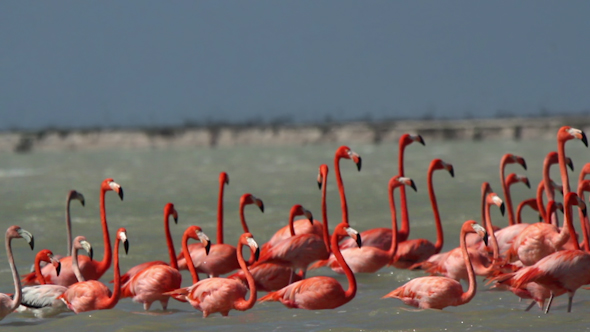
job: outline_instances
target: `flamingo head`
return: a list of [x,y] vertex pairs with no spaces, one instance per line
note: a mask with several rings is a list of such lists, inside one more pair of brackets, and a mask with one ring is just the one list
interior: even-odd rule
[[322,164],[321,166],[320,164],[319,171],[317,181],[319,189],[322,189],[323,182],[326,180],[327,180],[328,171],[328,167],[326,164]]
[[34,248],[34,238],[32,234],[18,226],[14,225],[8,228],[6,232],[6,236],[9,238],[22,238],[26,240],[29,245],[32,251]]
[[167,203],[164,208],[164,216],[166,220],[170,217],[168,216],[172,216],[175,223],[176,225],[178,222],[178,215],[177,211],[176,211],[173,203]]
[[242,196],[240,200],[240,206],[244,206],[248,204],[256,204],[263,213],[264,211],[264,205],[262,200],[258,198],[257,199],[254,195],[247,193],[243,195]]
[[225,172],[221,172],[219,176],[219,180],[220,184],[230,185],[229,184],[229,177],[227,173]]
[[529,189],[530,187],[530,183],[528,177],[521,175],[513,173],[511,173],[506,177],[505,182],[507,186],[509,186],[516,183],[521,182],[525,184]]
[[197,240],[201,242],[205,248],[205,251],[208,256],[210,250],[211,244],[209,237],[202,231],[201,227],[193,225],[188,227],[185,231],[185,236],[188,238],[192,238]]
[[61,263],[58,259],[54,257],[54,255],[52,251],[47,249],[43,249],[37,253],[37,257],[36,257],[39,261],[43,261],[51,264],[55,267],[56,271],[56,275],[59,276],[61,267]]
[[489,205],[493,204],[499,207],[502,215],[504,215],[505,211],[505,207],[504,203],[500,197],[497,194],[493,193],[489,193],[487,197],[487,201],[486,201]]
[[484,227],[483,227],[472,220],[470,220],[466,222],[465,221],[464,225],[470,226],[473,232],[477,233],[483,240],[486,246],[488,245],[488,234]]
[[418,142],[422,144],[424,147],[425,143],[421,135],[415,134],[417,135],[408,134],[406,133],[401,136],[399,140],[399,144],[402,148],[414,142]]
[[562,142],[573,139],[580,139],[584,144],[587,148],[588,144],[587,139],[585,134],[582,130],[578,129],[568,126],[562,126],[558,131],[557,137],[558,141]]
[[346,231],[347,235],[354,239],[359,249],[360,247],[361,249],[362,243],[361,236],[359,232],[354,229],[350,227],[347,227],[343,229]]
[[129,247],[129,243],[126,229],[124,228],[119,228],[116,233],[117,235],[117,239],[122,242],[123,242],[125,253],[128,254]]
[[336,150],[335,157],[338,159],[343,158],[347,159],[351,159],[357,166],[357,170],[360,171],[361,169],[362,164],[362,160],[360,156],[356,152],[352,151],[349,147],[345,146],[341,146]]
[[585,191],[590,191],[590,180],[584,180],[580,182],[578,186],[578,195],[581,196],[581,193]]
[[396,188],[400,186],[405,185],[409,186],[416,191],[417,191],[417,189],[414,182],[411,178],[407,177],[402,177],[398,175],[396,175],[390,179],[389,186],[389,190],[391,191]]
[[491,189],[490,183],[486,181],[487,182],[483,182],[482,185],[481,189],[482,193],[483,196],[487,195],[493,192],[492,187]]
[[102,182],[101,189],[103,191],[114,191],[117,193],[121,200],[123,200],[123,191],[122,187],[111,178],[107,178]]
[[438,158],[431,160],[430,168],[431,166],[432,170],[441,170],[443,169],[448,171],[453,178],[454,176],[454,169],[452,164],[444,162],[444,161]]
[[257,261],[258,261],[260,253],[259,245],[257,243],[254,239],[253,235],[250,233],[243,233],[240,239],[240,242],[245,245],[249,246],[254,256],[256,262]]
[[552,180],[551,179],[550,184],[554,190],[558,191],[559,193],[563,195],[563,187],[562,185],[557,183]]
[[85,199],[83,195],[75,190],[71,190],[68,195],[68,202],[75,199],[79,201],[80,201],[81,205],[84,206],[85,206]]
[[292,220],[295,216],[300,216],[302,215],[306,217],[309,221],[312,226],[313,224],[313,216],[311,212],[303,207],[303,206],[299,204],[295,204],[291,209],[290,215]]
[[566,204],[579,206],[578,207],[582,212],[584,217],[586,217],[587,213],[586,212],[586,205],[583,201],[577,194],[573,192],[569,192],[566,196],[564,200],[565,203],[566,201]]
[[502,165],[503,165],[511,163],[516,163],[520,164],[526,171],[527,167],[526,162],[524,158],[520,156],[509,153],[507,153],[502,157],[501,164]]

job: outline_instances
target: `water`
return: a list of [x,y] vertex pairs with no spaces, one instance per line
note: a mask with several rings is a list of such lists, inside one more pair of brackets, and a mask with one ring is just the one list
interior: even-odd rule
[[[67,192],[74,188],[86,196],[86,208],[73,201],[72,210],[74,235],[85,235],[94,247],[95,257],[101,260],[103,250],[98,203],[99,185],[104,178],[112,177],[124,188],[125,200],[121,201],[113,192],[107,193],[106,202],[111,238],[118,227],[126,227],[130,238],[130,254],[121,258],[121,271],[144,261],[167,258],[162,226],[162,210],[166,202],[173,202],[179,213],[179,225],[170,225],[178,248],[182,231],[190,224],[200,225],[211,238],[215,238],[216,203],[219,171],[228,171],[230,180],[225,199],[225,242],[235,244],[240,232],[237,210],[239,198],[243,193],[250,192],[263,200],[266,208],[264,213],[250,206],[245,210],[249,226],[259,243],[265,242],[274,231],[285,224],[290,206],[299,202],[320,218],[320,194],[316,182],[318,166],[326,162],[330,167],[328,207],[331,230],[341,218],[333,168],[334,144],[302,147],[251,147],[208,149],[122,150],[83,152],[57,152],[3,155],[0,162],[2,230],[15,223],[34,233],[36,250],[48,248],[59,254],[65,254],[64,203]],[[545,315],[537,308],[524,312],[528,302],[521,302],[511,293],[489,291],[479,277],[477,296],[466,305],[438,310],[415,310],[394,299],[380,299],[383,295],[422,273],[384,268],[379,273],[357,275],[358,291],[355,299],[340,308],[320,311],[290,310],[279,303],[262,303],[245,312],[231,311],[229,318],[215,314],[206,319],[188,304],[171,301],[168,312],[162,312],[157,302],[150,313],[144,313],[141,305],[123,298],[114,309],[79,314],[63,314],[56,318],[42,320],[14,314],[7,316],[0,324],[20,330],[48,330],[81,329],[88,331],[179,331],[239,329],[273,331],[329,330],[472,331],[531,330],[543,331],[588,329],[590,321],[586,313],[590,305],[590,294],[581,288],[575,296],[572,314],[566,314],[567,297],[555,299],[551,314]],[[535,188],[541,177],[541,164],[546,153],[557,148],[555,141],[431,142],[424,146],[413,144],[406,149],[406,174],[416,181],[418,192],[408,191],[411,226],[410,238],[422,237],[435,241],[432,214],[426,188],[426,172],[431,159],[440,158],[454,165],[455,179],[445,172],[435,172],[434,179],[445,235],[444,251],[458,246],[460,225],[467,219],[479,219],[479,194],[482,181],[489,181],[496,192],[502,194],[498,174],[499,159],[507,152],[524,156],[530,168],[525,172],[518,164],[508,165],[507,171],[527,175]],[[387,182],[397,171],[397,144],[350,146],[363,157],[363,170],[359,172],[350,160],[342,160],[341,165],[348,198],[351,225],[358,230],[390,225],[387,195]],[[12,241],[17,264],[21,274],[30,268],[34,255],[23,241]],[[577,170],[590,159],[590,152],[578,141],[567,142],[567,155],[573,159]],[[0,256],[0,292],[14,292],[6,257]],[[520,184],[511,187],[515,204],[534,195],[534,191]],[[334,276],[346,286],[346,278],[326,269],[318,269],[308,274]],[[504,226],[508,221],[494,208],[491,216],[497,225]],[[524,214],[525,220],[537,220],[536,214],[528,209]],[[190,275],[183,271],[184,285],[190,285]],[[552,177],[560,183],[558,169],[554,167]],[[112,280],[111,268],[101,280]]]

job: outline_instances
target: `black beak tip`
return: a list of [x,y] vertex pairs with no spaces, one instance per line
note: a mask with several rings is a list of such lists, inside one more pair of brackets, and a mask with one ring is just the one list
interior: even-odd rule
[[538,218],[539,218],[539,222],[543,221],[543,219],[542,215],[539,215]]
[[56,268],[56,275],[59,276],[61,268],[61,263],[59,263]]
[[412,189],[416,192],[417,192],[417,188],[414,182],[412,181],[410,186],[411,186]]
[[574,171],[574,165],[572,161],[570,160],[568,163],[568,165],[571,171]]
[[527,165],[525,160],[523,159],[522,163],[522,167],[526,170],[527,170]]
[[259,259],[260,253],[260,249],[258,248],[256,248],[256,250],[254,254],[255,261],[258,261]]
[[418,135],[419,139],[419,142],[424,146],[425,146],[425,142],[422,136],[420,135]]
[[453,177],[454,179],[454,168],[451,168],[449,171],[449,172],[452,178]]
[[210,251],[211,243],[209,242],[207,242],[207,245],[205,247],[206,255],[208,255]]
[[263,212],[264,214],[264,205],[262,202],[261,205],[259,207],[262,213]]
[[34,239],[32,236],[31,239],[29,243],[29,245],[32,251],[33,249],[34,251]]
[[585,146],[588,147],[588,143],[587,138],[584,132],[581,133],[582,137],[581,139]]
[[129,242],[130,241],[126,240],[125,239],[124,244],[125,253],[128,254],[129,246]]
[[119,188],[118,196],[119,196],[122,201],[124,197],[123,189],[121,188]]
[[318,184],[318,188],[321,190],[322,189],[322,185],[321,181],[318,181],[317,184]]
[[488,246],[488,234],[486,233],[483,238],[483,240],[486,246]]
[[357,167],[357,170],[360,171],[362,166],[362,161],[361,157],[358,157],[358,162],[356,163]]
[[525,182],[524,182],[526,186],[530,189],[531,188],[530,183],[527,179]]
[[85,206],[85,200],[81,200],[81,205],[84,206]]
[[358,248],[361,248],[362,244],[361,235],[359,234],[357,234],[356,241]]
[[582,209],[583,215],[585,218],[587,215],[587,209]]
[[500,210],[503,217],[505,213],[505,206],[503,202],[500,207]]
[[173,219],[176,225],[177,223],[178,225],[178,217],[173,217]]
[[89,257],[92,262],[93,259],[93,249],[91,248],[88,254]]

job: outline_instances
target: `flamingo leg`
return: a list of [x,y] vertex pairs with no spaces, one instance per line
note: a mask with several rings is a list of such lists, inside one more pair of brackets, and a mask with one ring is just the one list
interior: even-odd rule
[[533,300],[530,304],[525,310],[526,311],[528,311],[535,305],[536,301]]
[[569,294],[568,299],[568,311],[567,311],[568,313],[571,312],[572,303],[573,299],[573,294]]
[[149,311],[151,305],[152,304],[148,302],[144,302],[143,307],[145,311]]
[[551,293],[551,297],[550,295],[549,301],[546,308],[544,312],[546,314],[548,313],[553,300],[554,295],[552,291]]

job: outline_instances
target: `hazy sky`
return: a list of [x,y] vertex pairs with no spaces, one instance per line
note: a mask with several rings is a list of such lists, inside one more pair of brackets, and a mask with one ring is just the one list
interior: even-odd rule
[[590,1],[348,1],[344,0],[282,1],[38,1],[2,0],[0,6],[0,129],[13,128],[174,125],[187,122],[262,120],[268,122],[284,117],[296,122],[320,121],[330,116],[334,119],[417,117],[490,117],[499,113],[528,114],[590,111]]

